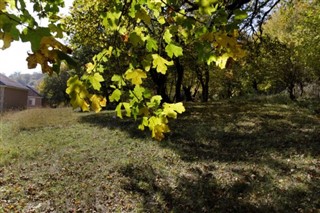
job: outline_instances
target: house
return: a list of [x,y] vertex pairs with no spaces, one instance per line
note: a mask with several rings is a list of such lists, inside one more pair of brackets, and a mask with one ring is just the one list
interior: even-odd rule
[[0,73],[0,110],[1,112],[6,110],[15,109],[23,109],[27,108],[28,93],[29,89],[21,84],[17,82],[16,82],[11,79]]
[[28,94],[28,105],[27,103],[28,108],[42,107],[42,96],[33,88],[29,86],[25,86],[29,89]]

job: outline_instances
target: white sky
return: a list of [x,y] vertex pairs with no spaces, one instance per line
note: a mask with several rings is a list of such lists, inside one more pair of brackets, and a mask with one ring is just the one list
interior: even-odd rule
[[[41,72],[39,65],[34,69],[28,69],[26,59],[28,55],[29,54],[26,53],[31,52],[31,46],[29,42],[27,43],[19,42],[16,41],[12,42],[10,47],[4,50],[0,49],[0,73],[2,73],[8,76],[16,72],[19,72],[24,74],[26,73]],[[65,14],[67,13],[69,9],[72,5],[73,0],[65,0],[65,8],[64,8],[60,11]],[[2,42],[1,45],[2,47]]]

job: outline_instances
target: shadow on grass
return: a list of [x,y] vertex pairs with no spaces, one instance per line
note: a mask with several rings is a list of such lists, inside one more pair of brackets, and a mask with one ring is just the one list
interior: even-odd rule
[[269,195],[265,201],[260,202],[248,199],[248,197],[262,196],[255,188],[258,187],[249,180],[253,177],[248,170],[242,171],[237,181],[230,185],[224,186],[219,183],[213,174],[207,171],[190,171],[186,174],[177,177],[176,183],[173,187],[164,176],[149,165],[135,165],[129,164],[120,169],[120,173],[128,179],[122,183],[124,189],[141,197],[142,209],[145,212],[318,212],[320,205],[318,198],[319,194],[312,190],[319,190],[319,186],[306,191],[297,189],[284,191],[271,185],[269,177],[256,177],[260,179],[260,184],[266,184],[273,188],[273,194]]
[[94,114],[90,113],[86,115],[85,114],[80,116],[79,121],[79,122],[84,123],[88,123],[91,125],[97,126],[101,128],[107,128],[111,130],[115,130],[118,129],[125,132],[129,133],[130,137],[143,139],[149,137],[148,132],[144,132],[138,129],[139,121],[135,121],[131,118],[127,118],[125,117],[122,119],[115,117],[115,113],[112,111],[102,111],[104,112]]
[[[284,162],[284,159],[289,159],[293,156],[306,156],[313,159],[320,159],[320,119],[303,108],[283,105],[258,103],[230,103],[226,102],[202,105],[190,105],[188,111],[176,120],[170,122],[171,132],[159,146],[170,149],[179,154],[180,158],[189,165],[203,163],[207,168],[217,163],[232,165],[230,173],[238,178],[226,184],[221,184],[219,172],[214,169],[192,169],[191,165],[187,173],[175,176],[174,184],[152,165],[135,165],[129,164],[122,167],[119,172],[128,179],[123,184],[123,188],[140,196],[142,200],[142,209],[147,212],[255,212],[316,212],[320,210],[320,168],[319,161],[314,162],[314,168],[306,168],[293,162]],[[115,119],[108,113],[84,115],[80,121],[89,123],[103,128],[116,129],[127,132],[134,138],[148,138],[150,133],[144,133],[137,129],[138,124],[131,120],[123,120]],[[255,171],[254,167],[267,167],[269,171],[264,171],[260,168]],[[282,179],[288,182],[289,187],[281,183]],[[246,164],[245,168],[236,169],[242,164]],[[290,186],[290,184],[297,184],[297,186]],[[290,178],[295,180],[290,182]]]
[[317,158],[320,154],[320,118],[299,110],[282,105],[274,105],[268,106],[252,104],[232,105],[212,105],[211,108],[205,107],[194,107],[178,119],[170,123],[173,130],[168,140],[160,144],[165,147],[169,147],[177,151],[183,159],[189,161],[210,160],[227,161],[255,161],[262,156],[267,156],[271,153],[276,152],[286,155],[310,155]]

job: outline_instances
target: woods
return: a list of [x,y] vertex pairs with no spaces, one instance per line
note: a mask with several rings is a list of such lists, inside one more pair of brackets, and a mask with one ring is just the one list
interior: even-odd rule
[[[31,16],[23,0],[15,2],[4,2],[1,8],[3,49],[8,48],[13,39],[31,43],[33,53],[29,53],[27,59],[29,68],[35,68],[39,63],[44,73],[60,72],[61,63],[68,64],[74,71],[68,82],[66,91],[69,95],[74,108],[80,107],[84,111],[92,110],[99,111],[111,102],[117,102],[116,113],[122,119],[122,109],[127,117],[142,118],[141,129],[150,129],[153,137],[159,140],[164,139],[164,133],[169,131],[168,123],[170,118],[174,118],[185,110],[182,104],[171,104],[185,100],[202,101],[254,94],[274,94],[287,90],[291,99],[295,100],[298,96],[296,86],[303,95],[305,85],[317,82],[319,78],[318,60],[319,54],[317,43],[319,18],[310,15],[319,12],[319,6],[316,1],[274,1],[270,0],[260,1],[183,1],[179,0],[157,1],[116,1],[112,2],[75,0],[68,17],[58,17],[59,7],[63,6],[63,1],[55,1],[43,3],[35,2],[33,9],[37,14],[38,18]],[[68,47],[57,40],[65,34],[69,35]],[[37,20],[45,17],[49,23],[47,27],[39,26]],[[10,12],[9,8],[17,10],[17,15]]]

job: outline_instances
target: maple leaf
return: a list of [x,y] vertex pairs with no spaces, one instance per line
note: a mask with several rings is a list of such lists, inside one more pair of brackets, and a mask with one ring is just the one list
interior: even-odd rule
[[144,21],[145,23],[149,25],[150,23],[151,25],[151,18],[147,13],[145,9],[141,8],[135,15],[135,18],[139,20],[139,19]]
[[173,36],[170,31],[170,29],[166,29],[165,34],[164,32],[163,39],[167,42],[165,43],[169,43],[167,44],[171,43],[172,39],[172,35]]
[[121,87],[126,85],[125,81],[124,81],[122,76],[115,74],[114,74],[111,79],[111,81],[116,82],[117,82],[118,86],[118,88],[122,88]]
[[158,107],[160,105],[162,98],[160,95],[155,95],[157,96],[153,96],[150,100],[150,102],[147,102],[147,106],[150,108],[154,107]]
[[142,78],[147,78],[146,72],[142,71],[144,70],[138,69],[134,69],[136,70],[129,70],[125,73],[125,77],[127,80],[131,80],[132,84],[137,85],[143,84],[142,83]]
[[147,124],[152,133],[152,137],[159,141],[161,141],[164,137],[164,133],[170,132],[170,130],[167,124],[168,120],[166,118],[162,117],[159,117],[154,116],[150,117]]
[[148,117],[144,116],[142,119],[142,121],[140,125],[139,124],[138,129],[142,130],[142,132],[145,128],[145,126],[148,126],[149,122],[148,121]]
[[163,124],[160,124],[156,125],[152,131],[152,137],[159,141],[163,140],[164,136],[164,133],[166,133],[170,132],[170,130],[167,124],[161,123]]
[[126,116],[129,117],[131,116],[131,107],[129,103],[125,103],[124,101],[123,106],[126,112]]
[[94,94],[95,95],[92,95],[90,99],[91,103],[91,108],[96,112],[97,112],[101,111],[102,107],[105,107],[106,105],[106,98],[102,96]]
[[177,117],[177,113],[181,114],[181,113],[185,112],[185,108],[181,102],[177,103],[172,103],[174,104],[164,103],[163,106],[163,114],[167,116],[168,117],[170,117],[176,119]]
[[39,49],[32,54],[27,54],[29,55],[26,60],[28,61],[28,68],[30,69],[35,68],[40,63],[41,67],[43,73],[47,73],[50,75],[52,74],[54,70],[52,64],[57,63],[61,60],[65,58],[65,54],[59,54],[62,53],[71,53],[71,49],[61,43],[54,38],[46,36],[41,38],[41,40]]
[[90,106],[86,99],[89,95],[89,94],[86,88],[83,84],[82,81],[79,80],[78,76],[74,76],[74,77],[69,78],[67,82],[67,86],[66,93],[71,97],[71,101],[70,102],[74,109],[78,107],[79,107],[84,111],[89,111],[89,106]]
[[111,102],[118,101],[119,101],[122,94],[122,93],[119,89],[115,89],[111,95],[110,94],[109,98]]
[[99,91],[101,87],[101,83],[99,83],[104,81],[104,79],[102,75],[98,73],[94,73],[94,75],[90,75],[88,78],[88,79],[90,82],[92,86],[95,90]]
[[167,68],[168,67],[166,66],[173,65],[173,61],[168,61],[159,55],[157,54],[152,54],[153,60],[153,68],[156,68],[157,72],[164,74],[166,74]]
[[3,50],[9,48],[11,44],[12,40],[13,42],[13,37],[8,33],[4,33],[0,32],[0,39],[4,40],[3,41],[3,45],[1,49]]
[[182,56],[183,54],[183,49],[180,47],[172,43],[171,43],[167,45],[165,49],[165,50],[170,58],[174,57],[173,56],[173,55],[177,57]]
[[222,69],[224,69],[226,66],[227,62],[230,57],[231,56],[227,53],[222,54],[224,55],[218,57],[216,61],[216,65]]
[[123,118],[122,115],[122,111],[121,110],[123,103],[119,103],[116,108],[115,110],[117,114],[118,117],[122,119]]
[[153,50],[157,51],[158,49],[158,45],[156,40],[150,37],[147,39],[147,41],[146,45],[147,51],[152,52]]

